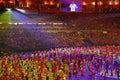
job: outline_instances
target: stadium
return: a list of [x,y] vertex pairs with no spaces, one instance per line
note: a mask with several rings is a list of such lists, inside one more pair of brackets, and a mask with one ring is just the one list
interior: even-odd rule
[[[96,1],[90,0],[33,0],[0,0],[0,80],[119,80],[120,78],[120,0],[94,0]],[[71,8],[70,3],[72,6]]]

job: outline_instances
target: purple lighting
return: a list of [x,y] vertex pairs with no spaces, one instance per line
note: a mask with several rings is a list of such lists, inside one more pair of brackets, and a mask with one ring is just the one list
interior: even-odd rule
[[73,2],[72,1],[74,1],[74,2],[77,6],[77,9],[76,7],[75,12],[82,12],[82,0],[65,0],[61,0],[61,11],[66,12],[66,11],[70,11],[69,5]]

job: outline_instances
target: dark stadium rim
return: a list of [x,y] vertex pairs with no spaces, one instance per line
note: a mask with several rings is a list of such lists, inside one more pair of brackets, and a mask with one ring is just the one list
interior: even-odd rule
[[[75,46],[71,46],[67,47],[69,46],[59,47],[52,47],[46,48],[34,49],[30,49],[20,50],[16,50],[12,48],[10,48],[12,49],[8,51],[6,50],[7,51],[3,50],[5,51],[0,51],[0,53],[4,53],[4,52],[9,54],[7,55],[13,54],[19,54],[23,53],[21,54],[30,53],[34,53],[36,51],[48,51],[52,49],[55,50],[57,48],[64,48],[62,49],[67,48],[75,48],[79,47],[78,48],[83,47],[87,48],[90,47],[94,47],[98,48],[96,47],[109,46],[116,46],[114,47],[119,46],[120,46],[119,44],[115,44],[117,45],[89,45]],[[0,56],[3,55],[4,55],[4,54],[0,54]],[[8,54],[5,54],[6,55]]]

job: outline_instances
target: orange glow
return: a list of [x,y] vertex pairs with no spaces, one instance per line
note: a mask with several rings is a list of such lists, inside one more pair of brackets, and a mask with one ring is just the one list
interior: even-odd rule
[[50,3],[48,1],[44,1],[44,4],[47,5]]
[[27,7],[30,7],[31,3],[29,0],[27,3]]
[[117,1],[116,0],[114,4],[117,5],[120,3]]
[[98,4],[100,5],[103,5],[103,2],[101,1],[100,0]]
[[50,1],[50,5],[54,5],[55,3],[52,1]]
[[95,5],[95,2],[92,2],[92,5]]
[[88,4],[86,2],[82,2],[82,6],[83,4],[84,6]]
[[10,1],[10,3],[13,3],[13,1]]
[[109,5],[113,5],[113,2],[111,1],[109,1]]

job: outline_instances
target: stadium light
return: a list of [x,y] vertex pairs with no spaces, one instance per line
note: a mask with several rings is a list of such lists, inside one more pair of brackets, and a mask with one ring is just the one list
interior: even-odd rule
[[48,1],[44,1],[44,5],[48,5],[50,3]]
[[55,3],[52,1],[50,1],[50,5],[54,5]]
[[12,24],[16,25],[19,23],[16,22]]
[[92,2],[92,4],[94,7],[96,3],[94,2]]
[[114,5],[118,5],[120,3],[117,1],[115,1]]
[[1,25],[3,23],[1,22],[0,22]]
[[32,25],[30,24],[34,24],[29,22],[26,24]]
[[17,24],[21,24],[21,25],[25,23],[19,23]]
[[103,5],[103,2],[101,1],[98,2],[99,5]]
[[11,22],[7,23],[10,24],[14,24]]
[[86,2],[82,2],[82,5],[85,6],[88,4]]
[[10,0],[9,3],[13,3],[14,2]]
[[113,5],[113,2],[111,1],[110,0],[108,4],[110,5]]

